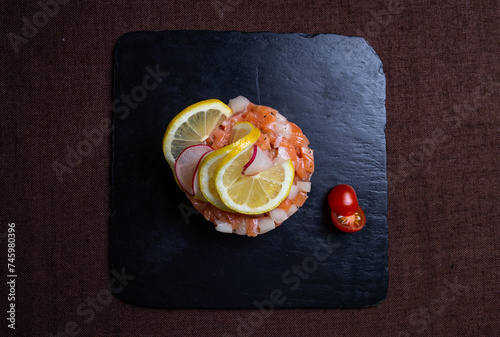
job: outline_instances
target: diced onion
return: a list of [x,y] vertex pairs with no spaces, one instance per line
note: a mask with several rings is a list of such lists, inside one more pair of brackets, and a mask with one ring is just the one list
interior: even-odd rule
[[277,113],[276,116],[276,122],[282,124],[286,123],[287,121],[287,120],[284,116],[279,113]]
[[283,138],[284,137],[280,134],[278,134],[276,138],[275,143],[273,145],[274,148],[278,148],[280,145]]
[[291,158],[290,157],[288,151],[285,147],[280,147],[279,146],[277,155],[273,162],[275,164],[273,165],[278,165],[287,160]]
[[291,128],[288,122],[287,123],[285,119],[285,122],[277,121],[275,125],[275,130],[276,134],[281,135],[285,138],[290,138],[291,136]]
[[291,217],[298,209],[298,207],[294,205],[292,205],[286,213],[288,217]]
[[311,190],[311,182],[298,181],[297,184],[298,187],[301,191],[306,192],[310,192]]
[[234,232],[235,234],[242,235],[247,235],[247,231],[246,226],[242,225],[240,225]]
[[249,104],[250,102],[248,99],[243,96],[239,96],[230,100],[229,101],[228,105],[234,113],[237,113],[245,110]]
[[273,220],[275,222],[278,224],[280,224],[285,221],[288,217],[286,213],[283,209],[279,208],[272,209],[269,213],[270,216]]
[[225,233],[232,233],[233,230],[231,225],[229,223],[221,221],[217,219],[215,221],[217,225],[215,228],[217,231]]
[[263,234],[275,228],[275,223],[273,219],[270,217],[269,216],[259,219],[258,224],[260,230],[260,234]]
[[298,186],[295,184],[293,184],[288,195],[288,199],[292,200],[295,199],[300,190]]

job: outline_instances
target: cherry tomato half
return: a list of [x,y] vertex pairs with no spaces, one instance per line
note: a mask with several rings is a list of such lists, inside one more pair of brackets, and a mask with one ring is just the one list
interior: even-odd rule
[[330,209],[337,214],[344,216],[349,216],[354,215],[358,208],[358,202],[355,191],[351,186],[345,184],[341,184],[336,186],[329,192],[328,197],[328,201]]
[[346,232],[356,232],[362,229],[366,223],[366,218],[364,213],[360,206],[358,207],[356,212],[352,215],[348,216],[344,216],[336,214],[333,210],[331,213],[331,218],[335,226],[340,230]]

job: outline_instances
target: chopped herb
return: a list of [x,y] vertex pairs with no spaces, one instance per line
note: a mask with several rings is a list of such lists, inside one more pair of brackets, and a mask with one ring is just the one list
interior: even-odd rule
[[272,115],[274,116],[274,113],[272,111],[271,114]]
[[268,115],[264,115],[264,118],[268,117],[266,116]]

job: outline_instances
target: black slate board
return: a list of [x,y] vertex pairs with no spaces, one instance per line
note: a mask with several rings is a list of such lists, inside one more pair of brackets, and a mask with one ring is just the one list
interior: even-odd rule
[[[199,307],[208,308],[303,307],[364,307],[377,304],[385,298],[388,284],[387,241],[387,196],[385,134],[385,77],[380,59],[363,38],[332,35],[322,35],[188,31],[130,32],[118,40],[115,52],[114,83],[114,131],[112,137],[112,204],[110,256],[112,269],[135,277],[116,295],[122,300],[139,305],[168,308]],[[219,233],[200,215],[190,214],[190,203],[176,185],[169,167],[163,158],[161,141],[168,122],[185,107],[200,100],[216,98],[226,102],[237,95],[244,95],[253,102],[273,107],[300,126],[309,139],[315,152],[316,171],[312,177],[312,191],[304,206],[281,226],[267,234],[254,238]],[[330,221],[326,198],[328,191],[337,183],[348,183],[354,187],[367,217],[367,226],[358,233],[348,234],[337,231]],[[166,73],[152,76],[155,70]]]

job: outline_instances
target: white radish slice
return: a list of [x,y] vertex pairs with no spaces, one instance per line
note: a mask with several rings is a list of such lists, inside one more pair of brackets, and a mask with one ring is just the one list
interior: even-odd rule
[[291,217],[298,209],[298,207],[294,205],[292,205],[286,213],[288,217]]
[[210,146],[203,144],[196,144],[186,148],[180,153],[175,162],[175,172],[177,180],[181,188],[188,194],[192,196],[195,195],[193,187],[193,177],[199,163],[200,159],[204,154],[213,150]]
[[250,102],[248,99],[243,96],[239,96],[230,100],[229,101],[228,105],[234,113],[236,113],[244,111],[246,109]]
[[194,195],[198,197],[203,200],[206,200],[200,190],[199,183],[199,167],[201,162],[205,156],[214,151],[212,148],[211,150],[204,153],[200,158],[196,166],[195,171],[193,175],[192,181],[193,191]]
[[290,190],[287,198],[291,200],[294,200],[298,194],[300,190],[298,186],[295,184],[293,184]]
[[278,224],[280,224],[285,221],[288,217],[286,213],[283,209],[279,208],[272,209],[269,213],[270,216],[273,220],[275,222]]
[[260,230],[260,234],[263,234],[275,228],[275,223],[273,219],[268,216],[260,219],[259,218],[258,225]]
[[254,144],[253,149],[252,155],[249,161],[244,165],[242,173],[249,176],[254,175],[269,168],[273,167],[273,162],[258,146]]
[[306,192],[310,192],[311,190],[311,182],[298,181],[297,184],[297,185],[300,190],[301,191]]

